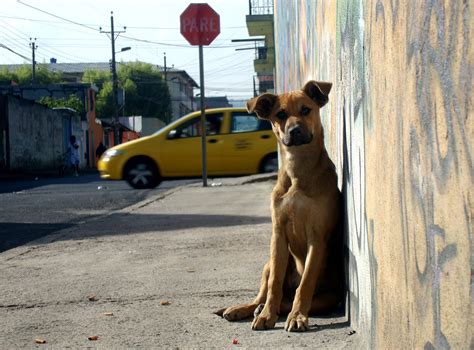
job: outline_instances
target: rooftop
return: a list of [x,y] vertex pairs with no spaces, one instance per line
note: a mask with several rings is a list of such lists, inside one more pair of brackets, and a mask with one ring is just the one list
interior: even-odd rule
[[[110,66],[109,62],[85,62],[81,63],[41,63],[37,65],[44,67],[53,72],[61,72],[67,74],[81,74],[88,70],[110,71]],[[188,75],[186,71],[174,68],[175,67],[167,67],[166,70],[169,73],[174,73],[181,76],[184,79],[188,81],[188,83],[194,87],[198,87],[197,83],[195,82],[193,78]],[[6,69],[13,72],[26,64],[8,64],[6,65],[0,65],[0,70]],[[165,67],[157,65],[156,64],[156,68],[163,72]],[[126,64],[130,62],[117,62],[118,65],[122,64]]]

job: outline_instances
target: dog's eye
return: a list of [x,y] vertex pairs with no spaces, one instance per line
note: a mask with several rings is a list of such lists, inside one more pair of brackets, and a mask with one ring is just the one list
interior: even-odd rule
[[310,115],[309,114],[311,111],[311,109],[305,106],[303,106],[303,108],[301,110],[301,115],[304,116]]
[[283,111],[279,111],[276,115],[277,118],[281,120],[283,120],[287,119],[287,115],[285,111],[281,110]]

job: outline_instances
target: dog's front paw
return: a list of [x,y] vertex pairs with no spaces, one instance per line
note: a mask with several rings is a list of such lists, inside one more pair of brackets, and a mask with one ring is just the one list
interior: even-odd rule
[[309,324],[308,317],[304,315],[300,312],[291,312],[288,316],[287,320],[285,324],[285,330],[289,331],[290,332],[300,332],[307,331],[309,328]]
[[251,316],[252,316],[253,313],[255,309],[255,304],[243,304],[245,305],[241,305],[229,307],[225,309],[220,310],[216,313],[224,318],[229,321],[237,321],[245,319]]
[[278,318],[278,315],[267,312],[264,308],[263,310],[260,314],[255,317],[252,323],[252,330],[262,330],[273,329]]

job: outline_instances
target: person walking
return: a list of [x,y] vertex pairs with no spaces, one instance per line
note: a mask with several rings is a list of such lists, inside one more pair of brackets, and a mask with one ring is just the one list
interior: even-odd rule
[[79,154],[79,143],[74,135],[73,134],[70,138],[69,146],[68,147],[67,152],[69,156],[69,160],[74,172],[74,176],[79,176],[79,163],[80,159]]
[[96,150],[96,156],[99,160],[100,158],[107,149],[106,148],[102,142],[100,142]]

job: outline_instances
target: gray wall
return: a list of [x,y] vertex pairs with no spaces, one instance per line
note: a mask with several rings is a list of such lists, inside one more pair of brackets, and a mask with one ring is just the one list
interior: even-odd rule
[[[39,104],[12,96],[5,96],[2,100],[2,110],[3,128],[3,155],[0,159],[3,168],[12,171],[24,171],[53,170],[58,169],[61,161],[61,156],[66,150],[68,138],[73,130],[78,139],[81,140],[82,129],[79,115],[68,111],[53,110]],[[80,130],[81,134],[77,135]]]

